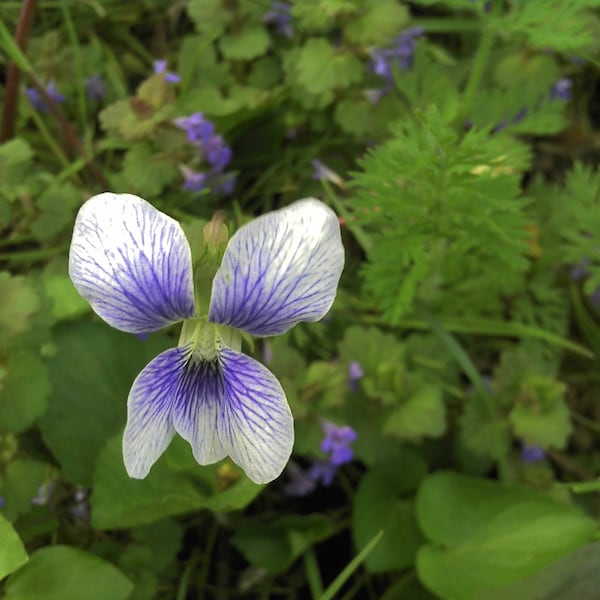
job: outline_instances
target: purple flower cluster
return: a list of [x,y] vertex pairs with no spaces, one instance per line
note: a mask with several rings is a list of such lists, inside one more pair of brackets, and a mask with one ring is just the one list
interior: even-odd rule
[[526,463],[535,463],[544,460],[545,456],[545,452],[543,448],[537,445],[533,444],[528,444],[523,442],[521,453],[521,460]]
[[[30,87],[25,87],[25,93],[33,107],[40,112],[49,112],[49,107],[40,92],[36,88]],[[52,80],[45,87],[46,92],[53,101],[57,103],[63,103],[66,98],[57,90],[55,82]]]
[[173,72],[167,71],[167,59],[156,59],[153,64],[153,70],[154,74],[164,74],[165,80],[169,83],[180,83],[181,79],[177,74]]
[[188,191],[195,192],[201,191],[211,184],[214,191],[227,195],[232,193],[235,183],[235,174],[224,172],[232,156],[231,148],[226,144],[222,136],[216,133],[214,123],[204,117],[203,113],[194,113],[189,116],[175,119],[176,126],[186,132],[188,140],[198,151],[200,156],[210,167],[210,172],[206,173],[195,171],[185,166],[181,168],[185,179],[183,188]]
[[102,77],[98,74],[94,74],[94,75],[84,80],[84,85],[86,92],[88,98],[92,100],[103,100],[105,96],[106,92],[106,85]]
[[349,425],[339,426],[327,421],[323,421],[322,426],[325,435],[320,446],[321,451],[326,454],[326,458],[317,460],[305,472],[297,465],[292,463],[288,469],[290,480],[285,487],[285,493],[291,496],[305,496],[312,492],[318,483],[328,487],[332,483],[338,468],[352,460],[354,453],[350,446],[357,438],[356,432]]
[[365,374],[363,369],[358,361],[353,361],[349,363],[348,372],[348,386],[350,390],[354,392],[358,390],[358,381],[363,378]]
[[550,91],[550,98],[553,99],[567,101],[571,99],[572,95],[572,87],[573,83],[571,79],[567,78],[561,78],[553,85]]
[[416,47],[417,39],[422,35],[424,31],[422,27],[413,27],[402,32],[394,41],[390,47],[386,48],[371,50],[371,56],[372,62],[371,67],[373,72],[389,82],[393,81],[393,66],[397,65],[404,70],[408,70],[412,68],[413,64],[414,51]]
[[294,34],[294,29],[291,23],[292,18],[291,13],[291,6],[283,2],[272,2],[270,10],[266,13],[262,19],[264,23],[275,25],[277,33],[285,37],[291,38]]

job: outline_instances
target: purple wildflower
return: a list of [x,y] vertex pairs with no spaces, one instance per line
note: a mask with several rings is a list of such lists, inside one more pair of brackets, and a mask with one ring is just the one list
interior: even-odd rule
[[348,368],[348,385],[351,391],[357,391],[358,387],[357,382],[364,377],[365,374],[359,362],[357,361],[351,361]]
[[544,460],[545,456],[545,451],[539,445],[531,444],[532,445],[523,442],[521,453],[521,461],[528,463],[535,463]]
[[156,59],[153,64],[153,72],[156,74],[164,74],[165,80],[169,83],[180,83],[181,79],[176,73],[167,71],[167,59]]
[[336,467],[351,461],[353,457],[353,451],[349,445],[356,440],[357,436],[356,432],[350,426],[338,426],[325,420],[322,425],[325,435],[321,445],[321,450],[326,453],[330,453],[329,462]]
[[321,161],[318,159],[314,159],[310,161],[313,168],[312,178],[318,180],[326,180],[331,182],[342,188],[345,187],[345,183],[341,177],[334,171],[328,167]]
[[198,112],[186,117],[182,117],[175,120],[175,125],[186,132],[190,143],[195,144],[200,143],[205,144],[211,139],[214,134],[215,128],[211,120],[206,119],[202,113]]
[[185,166],[180,169],[182,170],[184,177],[184,182],[183,189],[187,191],[193,192],[197,192],[202,190],[206,187],[207,181],[207,177],[205,173],[193,171],[193,170]]
[[320,460],[314,462],[307,472],[309,478],[315,482],[327,486],[331,485],[337,471],[337,466],[328,460]]
[[94,100],[103,100],[105,96],[106,90],[106,85],[102,77],[98,74],[94,74],[94,75],[84,80],[84,85],[88,98]]
[[228,196],[232,194],[235,186],[236,180],[236,175],[229,173],[224,179],[217,184],[214,190],[216,192]]
[[550,99],[562,100],[567,101],[571,99],[572,95],[572,87],[573,83],[571,79],[567,78],[561,78],[553,85],[550,91]]
[[4,506],[5,505],[5,501],[3,497],[1,495],[0,498],[0,508]]
[[373,72],[383,78],[391,81],[393,77],[393,66],[398,65],[405,70],[412,69],[414,52],[418,38],[424,33],[423,27],[413,27],[402,32],[394,41],[391,47],[372,50],[371,55],[372,63],[371,67]]
[[299,465],[294,462],[290,462],[286,471],[289,477],[289,481],[284,485],[284,493],[289,496],[300,497],[308,495],[315,489],[317,482],[315,479],[310,476],[310,471],[303,470]]
[[285,37],[291,38],[294,34],[294,29],[291,23],[292,18],[291,13],[291,6],[283,2],[272,2],[270,10],[266,13],[262,19],[264,23],[276,25],[276,32]]
[[[49,112],[49,108],[42,95],[36,88],[26,87],[25,93],[33,107],[41,112]],[[57,103],[63,103],[66,98],[57,90],[55,82],[52,80],[46,85],[45,89],[50,99]]]
[[570,275],[573,280],[581,280],[586,278],[589,274],[587,267],[589,266],[590,262],[587,257],[583,257],[580,262],[573,266],[571,269]]
[[221,135],[213,135],[210,139],[203,144],[203,148],[207,162],[210,164],[214,172],[219,173],[223,171],[231,159],[232,153],[231,148],[225,144]]

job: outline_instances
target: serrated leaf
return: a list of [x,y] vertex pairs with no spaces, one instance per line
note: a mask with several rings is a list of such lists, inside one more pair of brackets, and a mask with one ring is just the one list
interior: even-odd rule
[[0,515],[0,539],[3,541],[0,545],[0,580],[16,570],[28,561],[28,556],[21,540],[11,524],[6,520],[4,516]]
[[126,600],[133,589],[133,585],[116,567],[94,555],[72,547],[58,545],[38,550],[32,554],[28,563],[9,578],[5,586],[5,600],[23,600],[35,598],[44,598],[44,600],[101,600]]
[[538,445],[544,448],[564,448],[572,429],[569,412],[564,397],[566,389],[565,385],[549,377],[537,376],[530,376],[523,383],[517,393],[514,406],[509,415],[509,420],[514,431],[515,437],[523,439],[529,444]]
[[39,213],[30,226],[31,233],[37,240],[44,241],[51,239],[71,225],[75,211],[82,201],[81,193],[68,183],[62,183],[52,182],[36,200],[36,207]]
[[439,437],[445,433],[446,427],[446,412],[442,390],[436,386],[425,384],[420,387],[409,397],[401,402],[400,406],[394,409],[385,422],[384,433],[404,440],[419,441],[424,437]]
[[298,85],[309,95],[330,97],[334,90],[348,87],[352,84],[361,80],[363,75],[363,67],[360,61],[354,56],[345,51],[336,49],[330,42],[322,38],[311,38],[301,47],[296,56],[294,67],[295,71],[295,79]]
[[68,274],[67,260],[63,259],[58,259],[48,263],[42,272],[41,279],[47,295],[50,299],[52,303],[52,314],[56,320],[70,319],[81,316],[91,311],[90,305],[86,302],[76,290]]
[[[407,449],[401,449],[387,454],[384,459],[375,463],[361,480],[353,502],[352,527],[355,548],[362,548],[380,530],[385,533],[378,545],[366,559],[365,564],[369,571],[376,573],[405,568],[413,564],[416,553],[423,540],[416,521],[413,502],[406,494],[415,489],[427,472],[427,465],[417,454]],[[402,463],[402,471],[396,467]]]
[[351,42],[368,46],[368,45],[383,46],[387,40],[399,34],[404,25],[409,21],[409,14],[407,8],[392,0],[380,0],[364,4],[361,15],[353,18],[345,28],[344,34]]
[[0,272],[0,346],[8,345],[12,338],[28,330],[31,325],[31,319],[41,307],[41,301],[36,291],[23,276],[13,276],[7,272]]
[[27,187],[27,183],[31,176],[30,172],[32,167],[31,162],[33,151],[27,142],[21,139],[17,138],[0,145],[0,197],[10,201],[16,197],[20,191]]
[[47,410],[47,399],[51,390],[48,369],[45,363],[33,351],[23,348],[10,351],[5,367],[7,375],[0,381],[0,432],[22,432],[31,426]]
[[160,194],[162,190],[178,176],[178,172],[173,163],[168,161],[168,157],[155,154],[147,144],[134,144],[127,153],[124,160],[124,175],[129,184],[128,189],[144,198],[151,198]]
[[214,40],[222,34],[227,24],[232,21],[235,15],[234,12],[223,6],[221,0],[190,0],[186,6],[189,17],[194,23],[199,32],[203,34],[208,41]]
[[270,37],[265,27],[257,24],[247,25],[242,29],[233,33],[224,35],[219,40],[219,46],[225,58],[233,60],[250,60],[256,58],[265,54],[269,47],[271,42]]

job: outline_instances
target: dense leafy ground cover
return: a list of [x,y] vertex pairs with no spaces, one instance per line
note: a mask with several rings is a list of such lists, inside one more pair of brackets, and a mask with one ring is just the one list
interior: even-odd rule
[[[487,599],[598,598],[600,469],[600,176],[598,172],[600,1],[447,0],[295,0],[289,4],[264,0],[45,0],[3,1],[0,7],[1,130],[0,137],[0,502],[0,586],[7,600],[244,598]],[[76,292],[66,270],[74,219],[84,200],[105,190],[138,195],[183,224],[204,282],[211,267],[202,261],[209,223],[226,223],[231,234],[250,219],[305,197],[318,197],[338,214],[347,259],[334,306],[322,322],[301,324],[279,337],[246,339],[243,350],[265,364],[280,380],[294,414],[296,437],[292,459],[279,479],[257,486],[229,459],[205,467],[195,463],[188,444],[177,436],[145,480],[128,478],[120,449],[132,380],[153,357],[178,343],[179,327],[139,336],[110,329]],[[197,286],[198,301],[206,313],[211,284]]]

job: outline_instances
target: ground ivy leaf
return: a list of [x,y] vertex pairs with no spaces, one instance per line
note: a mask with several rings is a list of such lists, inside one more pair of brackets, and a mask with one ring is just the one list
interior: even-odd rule
[[224,57],[233,60],[251,60],[266,53],[270,45],[270,37],[265,27],[257,24],[245,26],[243,29],[234,33],[223,35],[219,40],[219,45]]
[[74,210],[81,202],[81,193],[68,183],[61,184],[53,181],[42,193],[36,200],[36,207],[39,212],[38,216],[32,222],[30,228],[32,234],[37,240],[44,241],[48,240],[60,233],[72,223]]
[[128,190],[145,198],[151,198],[160,194],[164,187],[170,183],[178,176],[178,172],[174,164],[163,159],[151,150],[147,144],[134,144],[127,153],[124,162],[124,175],[128,183]]
[[170,341],[161,334],[154,334],[143,341],[134,336],[114,330],[102,323],[64,323],[55,330],[55,341],[58,351],[49,361],[53,390],[50,396],[48,412],[39,423],[44,439],[61,465],[66,476],[80,484],[91,485],[96,456],[107,440],[123,428],[126,420],[126,403],[130,387],[135,377],[152,358],[170,345]]
[[446,431],[446,411],[442,391],[439,387],[428,384],[423,384],[408,398],[400,403],[387,419],[384,428],[384,433],[398,437],[405,440],[418,441],[425,437],[440,437]]
[[345,36],[354,43],[365,45],[383,46],[393,37],[398,35],[403,27],[409,21],[409,14],[407,8],[393,0],[378,0],[377,2],[367,3],[362,14],[350,22],[344,30]]
[[133,590],[133,584],[116,567],[94,555],[72,547],[57,545],[43,548],[32,554],[28,563],[9,578],[5,587],[5,600],[23,600],[27,598],[44,598],[44,600],[101,600],[125,600]]
[[516,437],[524,439],[528,444],[538,445],[544,448],[554,447],[563,449],[572,430],[569,411],[564,399],[566,389],[565,385],[549,377],[539,376],[533,376],[526,379],[518,390],[515,400],[515,405],[508,417]]
[[4,516],[0,515],[0,540],[3,540],[0,544],[0,580],[20,567],[27,562],[28,558],[27,553],[19,536]]
[[29,428],[39,417],[45,413],[47,406],[47,398],[51,389],[49,378],[48,368],[38,355],[30,350],[18,348],[10,352],[5,366],[6,372],[0,383],[0,432],[21,432]]
[[30,318],[41,308],[41,300],[34,289],[23,276],[13,276],[7,272],[0,272],[0,346],[8,346],[11,338],[26,331],[30,325]]

